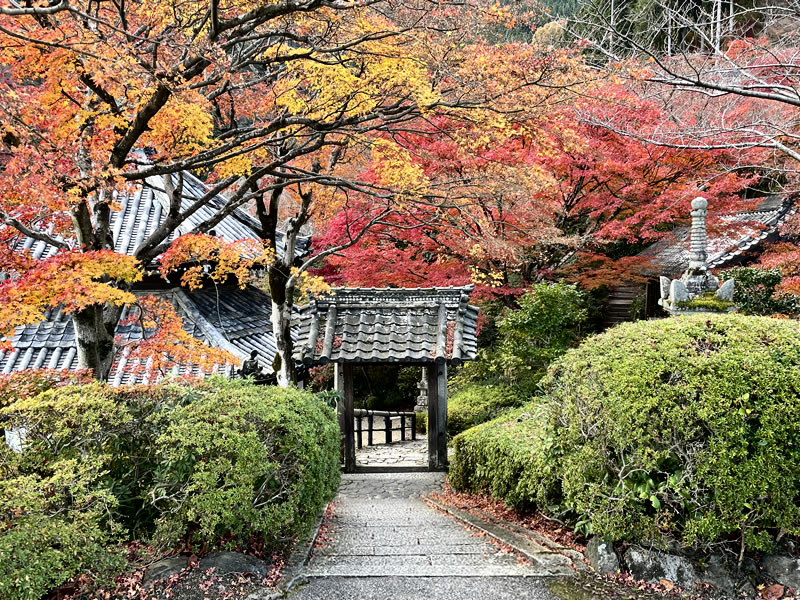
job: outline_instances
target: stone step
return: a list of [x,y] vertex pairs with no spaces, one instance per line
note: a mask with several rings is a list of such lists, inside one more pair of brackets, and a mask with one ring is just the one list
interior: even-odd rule
[[345,556],[315,557],[309,566],[308,577],[337,576],[348,577],[377,575],[384,576],[487,576],[530,575],[551,576],[551,572],[545,568],[534,569],[521,563],[515,555],[503,554],[487,555],[436,554],[432,555],[376,556]]
[[455,555],[493,552],[493,548],[487,548],[484,539],[475,538],[474,542],[446,544],[441,543],[409,544],[392,546],[374,545],[363,546],[355,545],[342,549],[335,547],[327,547],[319,548],[314,551],[314,556],[402,556],[435,554],[439,555],[446,554]]

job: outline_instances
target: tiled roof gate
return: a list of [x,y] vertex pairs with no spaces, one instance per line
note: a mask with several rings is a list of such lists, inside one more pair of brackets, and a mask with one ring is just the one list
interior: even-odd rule
[[468,304],[471,287],[424,288],[337,288],[300,309],[301,316],[298,339],[295,348],[295,358],[307,365],[325,364],[329,362],[422,364],[440,360],[457,363],[461,361],[474,359],[477,352],[476,336],[478,309]]
[[298,335],[295,346],[295,359],[309,366],[335,363],[335,383],[344,400],[343,425],[345,441],[345,472],[356,471],[353,419],[353,365],[358,364],[400,364],[426,366],[428,382],[428,434],[429,470],[444,470],[447,464],[446,429],[447,397],[447,365],[475,359],[477,354],[477,328],[478,308],[467,304],[473,286],[438,288],[337,288],[300,309]]

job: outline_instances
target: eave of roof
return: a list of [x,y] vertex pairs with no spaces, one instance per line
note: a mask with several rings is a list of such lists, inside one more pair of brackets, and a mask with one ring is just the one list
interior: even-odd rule
[[[236,286],[226,286],[218,290],[214,288],[191,292],[178,288],[154,291],[139,291],[138,294],[155,294],[171,300],[183,322],[187,333],[209,345],[226,350],[242,361],[255,350],[262,365],[268,366],[272,363],[276,350],[271,324],[271,300],[268,294],[251,286],[241,289]],[[0,373],[6,374],[27,369],[46,368],[62,370],[78,370],[78,363],[75,336],[71,317],[59,308],[45,313],[45,319],[39,323],[18,328],[11,341],[14,350],[0,354]],[[149,371],[146,364],[129,362],[129,353],[123,350],[115,360],[109,380],[112,385],[153,382],[163,375]],[[115,331],[122,344],[133,342],[142,338],[141,328],[134,324],[125,324],[127,309]],[[197,364],[174,365],[170,375],[200,376],[202,372]],[[213,372],[230,374],[232,365],[218,365]]]
[[[794,199],[773,196],[764,199],[755,210],[737,213],[727,221],[745,228],[733,237],[729,235],[715,236],[709,235],[707,264],[711,268],[718,269],[730,266],[748,252],[776,233],[785,220],[797,210]],[[650,265],[643,270],[644,274],[656,277],[660,275],[675,277],[683,273],[688,266],[689,254],[687,243],[689,236],[689,228],[684,226],[673,231],[670,237],[654,244],[637,255],[650,260]]]
[[300,308],[300,322],[294,358],[307,365],[324,364],[331,362],[424,364],[438,361],[457,362],[474,359],[477,354],[477,328],[478,308],[468,304],[469,295],[473,288],[469,286],[437,288],[337,288]]
[[[169,203],[161,178],[151,177],[141,184],[131,193],[114,193],[114,199],[120,206],[120,210],[111,212],[110,224],[115,253],[133,255],[142,243],[166,219]],[[259,239],[257,222],[242,210],[237,208],[212,229],[227,242],[250,239]],[[215,196],[191,215],[164,241],[171,242],[184,233],[190,232],[213,216],[227,202],[222,196]],[[183,174],[183,194],[181,210],[187,211],[196,200],[207,194],[210,188],[189,172]],[[56,253],[56,248],[42,241],[20,236],[14,247],[15,251],[28,250],[34,259],[46,258]],[[295,252],[297,259],[305,256],[310,249],[310,237],[300,237],[297,242]],[[276,249],[279,254],[283,254],[285,234],[279,231],[276,236]],[[177,185],[177,175],[172,175]]]

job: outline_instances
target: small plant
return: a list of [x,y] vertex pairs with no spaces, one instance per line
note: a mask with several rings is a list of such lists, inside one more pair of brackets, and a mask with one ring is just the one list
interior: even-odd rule
[[738,311],[744,314],[769,316],[774,315],[782,315],[795,316],[800,314],[800,299],[792,294],[782,294],[777,291],[783,280],[781,273],[778,269],[767,269],[759,267],[737,267],[720,272],[720,279],[725,280],[731,279],[735,280],[734,295],[734,302]]
[[713,292],[706,292],[687,301],[675,302],[675,307],[685,310],[698,310],[718,312],[728,312],[734,308],[734,302],[721,299]]
[[647,318],[647,297],[645,292],[636,296],[632,301],[630,307],[630,316],[632,321],[642,320]]
[[343,398],[340,392],[336,390],[323,390],[315,393],[316,398],[331,409],[336,410],[337,406],[342,402]]

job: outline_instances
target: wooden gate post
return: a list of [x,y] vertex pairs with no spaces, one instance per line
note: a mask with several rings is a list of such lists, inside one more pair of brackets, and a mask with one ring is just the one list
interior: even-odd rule
[[447,366],[444,360],[427,366],[428,390],[428,440],[429,470],[436,471],[446,470],[447,466]]
[[337,390],[342,395],[343,401],[341,422],[344,441],[344,471],[347,473],[353,473],[356,469],[355,449],[354,410],[353,369],[352,365],[347,363],[335,363],[335,385]]

